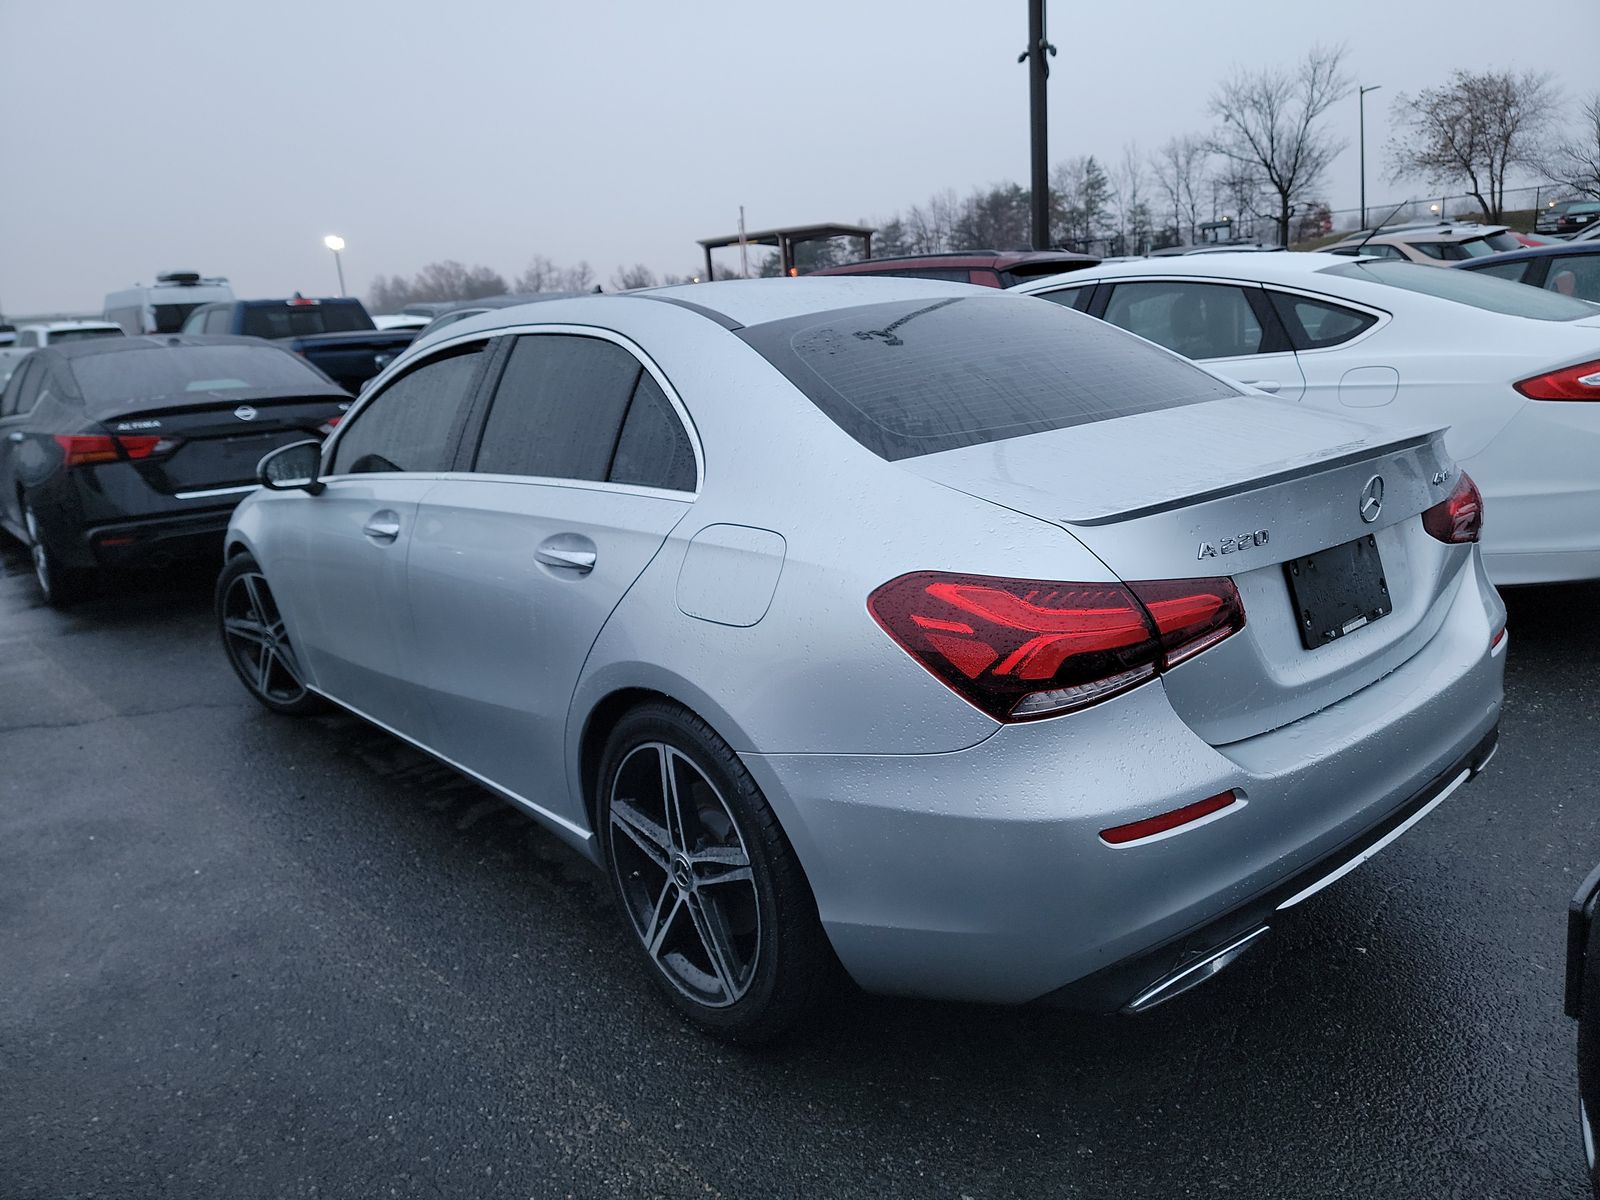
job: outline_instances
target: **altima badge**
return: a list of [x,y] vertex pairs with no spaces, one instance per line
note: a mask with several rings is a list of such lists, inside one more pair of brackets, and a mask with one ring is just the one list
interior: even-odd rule
[[248,405],[241,405],[233,411],[233,415],[237,418],[243,421],[252,421],[257,417],[258,413],[256,409]]
[[1381,513],[1384,494],[1384,481],[1380,475],[1375,475],[1367,481],[1360,494],[1359,511],[1363,521],[1369,523],[1374,522]]

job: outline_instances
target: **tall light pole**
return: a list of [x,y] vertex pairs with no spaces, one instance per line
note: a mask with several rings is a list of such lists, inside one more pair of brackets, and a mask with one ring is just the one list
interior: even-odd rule
[[1367,211],[1365,169],[1364,104],[1364,97],[1368,92],[1379,90],[1382,85],[1373,85],[1359,87],[1358,100],[1360,150],[1360,192],[1361,226],[1364,230],[1367,223]]
[[1045,32],[1045,0],[1029,0],[1029,46],[1017,60],[1029,63],[1031,161],[1030,218],[1032,249],[1040,250],[1049,248],[1049,205],[1046,84],[1049,72],[1047,57],[1056,55],[1056,48],[1047,42]]
[[334,255],[339,283],[339,296],[343,298],[346,294],[342,268],[341,253],[347,243],[340,235],[330,234],[323,239],[323,243]]

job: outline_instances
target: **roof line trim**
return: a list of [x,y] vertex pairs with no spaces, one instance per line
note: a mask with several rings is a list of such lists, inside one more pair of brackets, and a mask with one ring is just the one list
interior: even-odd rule
[[714,322],[726,330],[734,333],[745,327],[726,314],[710,308],[681,298],[647,294],[640,294],[638,298],[671,304],[698,314]]

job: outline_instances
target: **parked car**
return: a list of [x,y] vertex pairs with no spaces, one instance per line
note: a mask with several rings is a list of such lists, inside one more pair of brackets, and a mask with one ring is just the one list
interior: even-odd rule
[[1600,201],[1586,200],[1573,203],[1561,214],[1556,223],[1555,234],[1559,237],[1571,237],[1586,230],[1600,222]]
[[433,314],[426,325],[416,336],[419,341],[444,327],[473,316],[503,308],[558,299],[566,299],[592,293],[563,291],[514,295],[501,295],[432,305]]
[[14,330],[10,344],[0,349],[0,388],[24,358],[35,350],[42,347],[98,338],[123,336],[123,331],[119,326],[103,321],[67,319],[55,321],[30,323]]
[[404,330],[419,331],[430,323],[431,317],[422,315],[405,313],[375,314],[371,317],[376,329],[383,330]]
[[255,487],[255,465],[267,451],[332,429],[351,398],[302,360],[280,348],[251,339],[170,336],[97,338],[36,350],[22,363],[0,395],[0,526],[30,547],[39,586],[49,603],[69,604],[98,567],[159,563],[180,555],[215,551],[236,500]]
[[1562,200],[1552,200],[1537,212],[1534,225],[1534,232],[1538,234],[1553,234],[1557,232],[1557,223],[1560,217],[1573,205],[1580,202],[1580,198],[1569,198]]
[[967,1000],[1143,1011],[1197,985],[1262,941],[1279,916],[1381,849],[1481,768],[1495,746],[1506,615],[1476,552],[1481,502],[1432,431],[1384,432],[1345,413],[1290,412],[1108,325],[1001,291],[919,280],[815,279],[727,281],[480,313],[418,343],[371,387],[324,448],[309,442],[270,454],[231,524],[216,598],[223,645],[243,684],[270,710],[302,715],[332,699],[491,787],[606,868],[641,962],[673,1003],[707,1029],[751,1041],[777,1033],[814,1005],[836,958],[865,989]]
[[1600,1170],[1598,1166],[1593,1115],[1600,1112],[1600,922],[1595,919],[1600,906],[1600,866],[1596,867],[1583,881],[1570,904],[1568,913],[1564,1008],[1567,1016],[1578,1022],[1577,1064],[1580,1099],[1578,1113],[1581,1137],[1588,1168],[1592,1196],[1600,1200]]
[[201,304],[233,300],[233,291],[224,277],[204,277],[194,271],[171,271],[158,274],[154,286],[139,285],[109,294],[105,298],[103,314],[106,320],[117,324],[129,336],[179,332],[189,314]]
[[1362,230],[1328,248],[1325,252],[1342,255],[1364,255],[1377,258],[1387,258],[1437,266],[1520,248],[1522,244],[1506,226],[1469,223],[1435,223],[1384,228],[1372,234]]
[[1096,265],[1100,260],[1093,256],[1066,251],[1013,251],[975,250],[960,252],[876,258],[810,272],[818,276],[845,275],[870,275],[963,282],[992,287],[1009,287],[1027,280]]
[[1600,240],[1576,244],[1558,242],[1550,246],[1530,248],[1457,264],[1457,269],[1472,271],[1544,289],[1600,304]]
[[1501,585],[1600,578],[1600,404],[1590,403],[1600,391],[1600,315],[1591,304],[1485,276],[1333,254],[1290,253],[1206,256],[1114,264],[1017,288],[1097,316],[1282,399],[1356,415],[1396,428],[1449,425],[1449,452],[1479,481],[1494,515],[1486,527],[1483,554],[1492,578]]
[[307,298],[298,294],[286,299],[232,301],[202,306],[190,314],[183,325],[184,333],[249,335],[276,341],[313,364],[337,384],[353,393],[391,362],[417,336],[414,329],[379,330],[361,302],[353,298]]

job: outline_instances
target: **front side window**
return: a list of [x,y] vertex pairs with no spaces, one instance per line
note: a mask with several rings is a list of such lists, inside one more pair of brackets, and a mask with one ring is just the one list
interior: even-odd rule
[[1243,291],[1237,286],[1182,281],[1117,284],[1103,319],[1193,360],[1245,356],[1262,352],[1263,330]]
[[449,351],[426,361],[394,381],[362,407],[338,437],[329,473],[334,475],[399,472],[439,472],[451,469],[455,438],[475,381],[484,347],[481,343]]
[[1565,255],[1556,257],[1551,261],[1545,286],[1546,290],[1566,296],[1593,302],[1600,303],[1600,254],[1585,255]]
[[559,334],[532,334],[517,338],[497,387],[479,445],[475,468],[480,473],[598,481],[606,481],[624,416],[643,370],[638,360],[617,344],[597,338]]
[[1269,295],[1287,331],[1296,350],[1324,349],[1347,342],[1377,322],[1377,317],[1327,301],[1270,290]]

